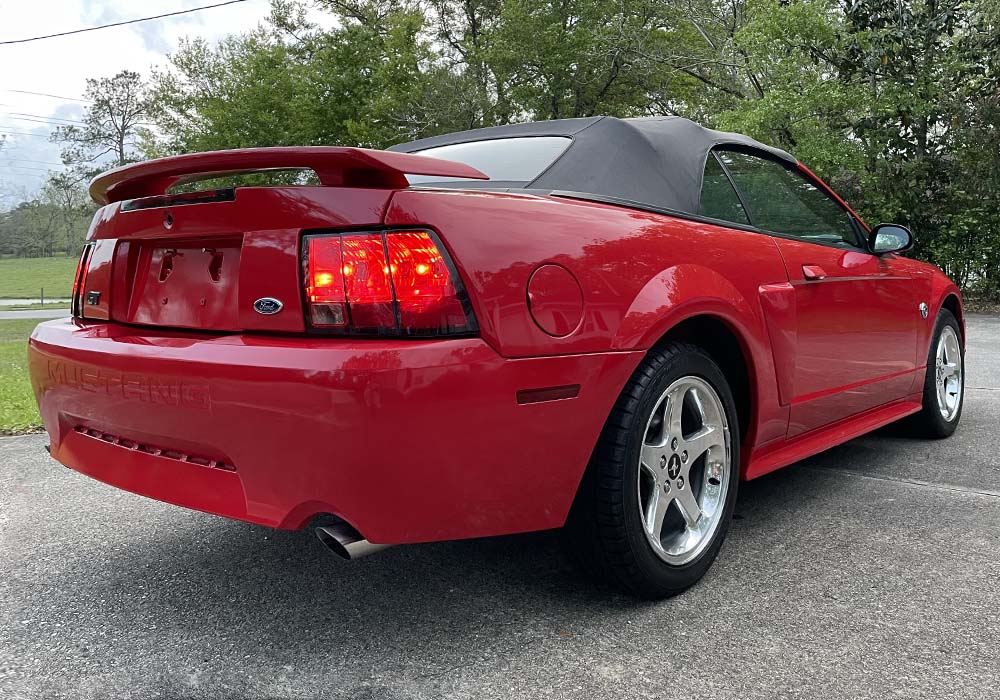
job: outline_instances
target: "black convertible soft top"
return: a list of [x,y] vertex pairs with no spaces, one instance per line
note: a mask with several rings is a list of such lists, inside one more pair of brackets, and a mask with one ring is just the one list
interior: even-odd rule
[[[514,124],[453,133],[396,145],[388,150],[413,153],[441,146],[505,138],[555,136],[569,137],[573,142],[553,163],[532,181],[521,185],[521,189],[584,193],[697,215],[706,160],[712,148],[726,145],[762,151],[793,166],[797,160],[787,153],[740,134],[711,130],[681,117],[655,117],[623,119],[601,116],[594,117]],[[490,185],[476,183],[481,188]]]

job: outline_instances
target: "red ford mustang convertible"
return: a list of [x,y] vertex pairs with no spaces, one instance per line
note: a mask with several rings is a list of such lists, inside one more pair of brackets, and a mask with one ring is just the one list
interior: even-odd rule
[[[731,519],[739,484],[904,417],[926,438],[950,436],[962,412],[964,332],[960,291],[938,269],[897,255],[912,245],[910,231],[895,225],[868,226],[821,181],[790,155],[740,135],[713,131],[676,117],[624,120],[604,117],[512,125],[425,139],[383,151],[324,147],[239,150],[172,157],[112,170],[93,181],[90,193],[99,204],[75,282],[73,317],[41,324],[30,339],[30,372],[55,459],[73,469],[123,489],[195,509],[278,528],[316,526],[321,540],[348,559],[390,545],[565,528],[566,539],[587,569],[638,596],[675,594],[701,578],[719,551]],[[312,170],[320,184],[188,191],[195,180],[275,169]]]

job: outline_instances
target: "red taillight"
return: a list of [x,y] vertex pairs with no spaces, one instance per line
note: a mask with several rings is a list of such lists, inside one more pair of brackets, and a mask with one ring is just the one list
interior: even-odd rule
[[359,329],[395,329],[397,324],[392,290],[382,234],[342,235],[343,269],[344,284],[353,327]]
[[82,317],[82,311],[83,307],[82,298],[83,291],[85,287],[85,282],[89,257],[93,247],[94,243],[87,243],[84,247],[77,265],[73,283],[71,301],[71,312],[74,317]]
[[348,320],[343,278],[343,264],[341,248],[341,240],[339,236],[314,236],[306,239],[307,245],[305,280],[306,288],[306,300],[312,326],[319,327],[347,327]]
[[415,335],[430,336],[472,333],[477,329],[470,305],[454,269],[432,234],[425,230],[312,235],[305,237],[304,276],[308,319],[313,328],[345,333]]
[[465,309],[456,292],[449,268],[442,254],[429,234],[423,231],[393,233],[386,237],[393,282],[398,303],[402,327],[427,327],[442,321],[451,326],[462,325],[465,321]]

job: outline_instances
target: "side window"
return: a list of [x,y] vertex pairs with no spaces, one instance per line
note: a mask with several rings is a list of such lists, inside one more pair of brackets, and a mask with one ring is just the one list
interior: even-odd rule
[[733,151],[724,151],[717,153],[732,176],[734,182],[746,201],[753,224],[763,230],[793,236],[804,241],[853,248],[860,248],[855,228],[847,211],[804,177],[769,159]]
[[701,193],[699,213],[704,216],[740,224],[750,225],[750,221],[729,179],[713,153],[709,153],[706,163]]

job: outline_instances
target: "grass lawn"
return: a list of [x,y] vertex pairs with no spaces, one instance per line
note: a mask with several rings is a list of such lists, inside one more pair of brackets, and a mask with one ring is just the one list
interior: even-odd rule
[[26,431],[40,427],[41,423],[27,373],[27,339],[33,329],[40,321],[36,319],[16,319],[14,320],[0,320],[0,435]]
[[44,287],[46,298],[68,298],[71,293],[78,258],[67,256],[57,256],[48,258],[0,258],[0,298],[38,298],[40,289]]

